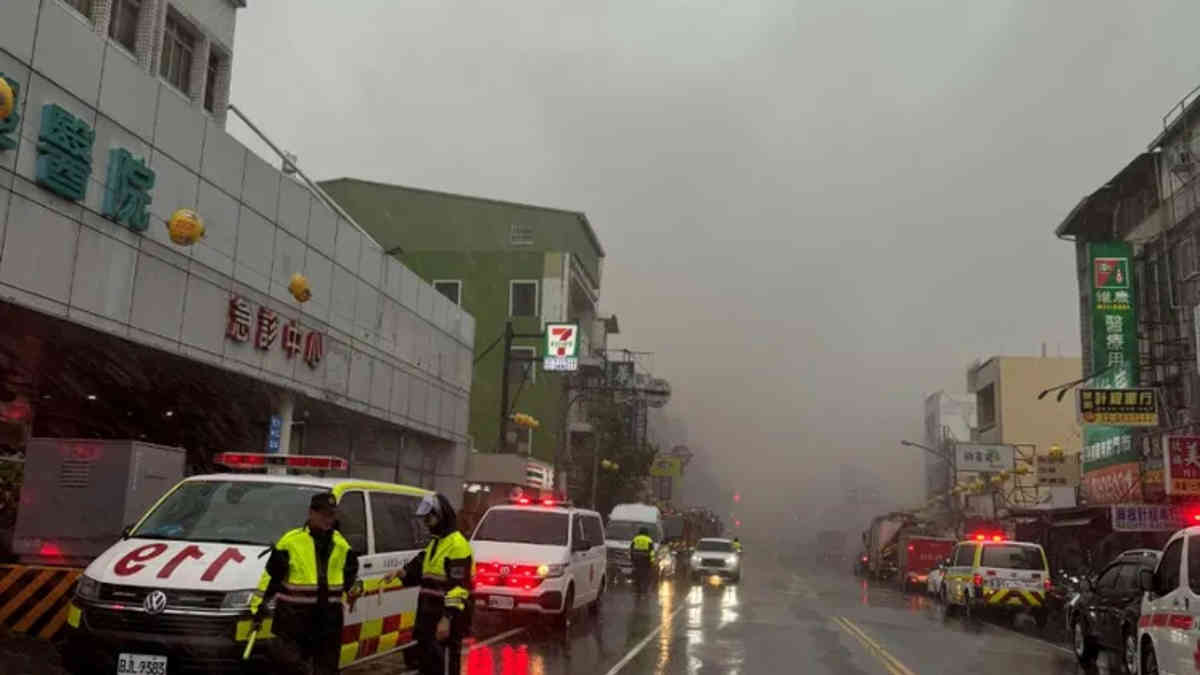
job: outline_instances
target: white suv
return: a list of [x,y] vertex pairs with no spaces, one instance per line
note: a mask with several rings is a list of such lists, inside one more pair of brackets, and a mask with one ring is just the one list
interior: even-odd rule
[[606,586],[606,562],[604,528],[598,513],[550,500],[538,502],[523,497],[515,504],[492,507],[486,512],[473,533],[471,543],[476,564],[472,597],[477,608],[510,612],[530,612],[555,616],[563,624],[567,623],[571,610],[587,605],[597,611]]
[[1193,526],[1175,533],[1164,548],[1155,571],[1142,570],[1138,584],[1143,593],[1138,632],[1138,663],[1141,675],[1157,675],[1161,673],[1196,672],[1197,654],[1200,650],[1200,636],[1196,633],[1200,627],[1200,526]]

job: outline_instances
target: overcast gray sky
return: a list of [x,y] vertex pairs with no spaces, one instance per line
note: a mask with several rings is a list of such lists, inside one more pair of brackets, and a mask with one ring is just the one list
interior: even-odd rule
[[1079,354],[1072,245],[1054,239],[1052,230],[1080,197],[1108,179],[1154,136],[1167,109],[1200,81],[1196,42],[1200,3],[1009,0],[850,3],[738,0],[551,2],[252,0],[239,17],[232,98],[317,177],[351,176],[586,211],[607,250],[601,305],[620,317],[624,346],[655,352],[654,368],[674,384],[672,412],[686,422],[688,439],[732,460],[726,469],[756,494],[827,493],[838,461],[859,461],[890,477],[893,494],[914,499],[920,490],[919,459],[896,440],[920,437],[922,395],[940,388],[962,390],[968,361],[994,354],[1034,354],[1046,340],[1052,353]]

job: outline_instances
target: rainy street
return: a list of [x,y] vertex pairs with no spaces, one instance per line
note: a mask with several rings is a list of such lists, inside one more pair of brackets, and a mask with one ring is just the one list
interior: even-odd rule
[[[922,675],[940,673],[1001,673],[1060,674],[1120,672],[1108,666],[1110,656],[1102,653],[1097,670],[1082,670],[1067,647],[1034,637],[1032,622],[1019,620],[1021,631],[986,622],[965,626],[959,617],[945,619],[939,605],[924,597],[866,583],[845,571],[796,570],[774,557],[747,558],[747,572],[740,585],[689,587],[664,581],[657,594],[637,601],[626,586],[608,593],[599,619],[579,611],[564,641],[561,632],[536,623],[517,629],[485,616],[475,621],[480,640],[464,659],[464,672],[473,675],[549,675],[563,673],[777,673]],[[347,671],[359,675],[380,675],[399,672],[398,665],[382,661]]]

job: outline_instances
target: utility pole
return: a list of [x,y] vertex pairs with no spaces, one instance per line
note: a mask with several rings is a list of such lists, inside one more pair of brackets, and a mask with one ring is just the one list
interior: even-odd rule
[[512,342],[514,337],[512,321],[508,320],[505,326],[502,366],[499,426],[497,452],[501,452],[504,448],[506,443],[506,430],[509,413],[508,412],[509,384],[508,379]]

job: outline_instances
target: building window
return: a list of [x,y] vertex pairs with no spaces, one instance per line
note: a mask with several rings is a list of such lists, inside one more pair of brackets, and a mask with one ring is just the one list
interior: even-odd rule
[[1174,262],[1177,272],[1177,279],[1181,281],[1187,280],[1193,277],[1197,272],[1197,262],[1195,253],[1193,236],[1189,234],[1182,239],[1175,245],[1173,250]]
[[173,12],[168,14],[166,21],[160,71],[160,75],[169,83],[185,94],[190,94],[192,62],[196,44],[196,38],[188,26]]
[[532,226],[517,224],[510,225],[510,246],[532,246],[534,242],[534,231]]
[[64,0],[65,4],[66,4],[81,14],[90,21],[92,19],[93,5],[92,0]]
[[516,317],[532,317],[537,316],[538,300],[538,281],[522,281],[514,280],[510,281],[509,316]]
[[205,109],[211,113],[215,113],[216,99],[216,94],[222,56],[214,48],[210,52],[206,69],[207,70],[205,91],[203,104]]
[[527,384],[534,384],[536,380],[536,349],[532,347],[513,347],[510,352],[508,371],[508,377],[511,396],[523,382]]
[[136,53],[137,31],[142,5],[142,0],[113,0],[108,33],[109,37],[124,47],[131,53]]
[[978,411],[978,424],[981,431],[996,425],[995,395],[995,385],[992,383],[976,391]]
[[433,283],[435,290],[443,295],[456,305],[461,305],[461,290],[462,282],[459,280],[435,280]]

